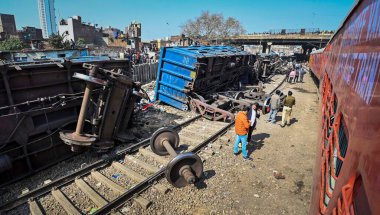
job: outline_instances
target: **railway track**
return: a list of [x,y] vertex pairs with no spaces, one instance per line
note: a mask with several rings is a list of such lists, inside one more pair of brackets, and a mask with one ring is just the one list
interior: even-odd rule
[[[122,214],[118,209],[123,205],[131,201],[132,199],[144,208],[149,207],[151,200],[140,197],[139,194],[151,187],[157,191],[163,193],[167,193],[171,188],[158,182],[165,174],[166,166],[170,160],[170,156],[160,156],[153,153],[149,146],[150,138],[141,141],[111,155],[106,159],[102,159],[71,174],[67,175],[38,188],[21,195],[14,199],[7,202],[0,206],[0,214],[6,213],[17,214],[19,209],[25,207],[32,214],[49,214],[53,213],[80,214],[90,213],[89,208],[95,209],[91,214]],[[206,120],[199,115],[188,120],[173,127],[179,133],[180,143],[180,147],[176,149],[177,153],[191,152],[196,153],[200,152],[205,146],[219,138],[234,124],[232,123],[218,122]],[[285,82],[287,75],[270,91],[270,95]],[[198,132],[201,130],[207,132]]]
[[[169,156],[159,156],[153,153],[148,145],[151,138],[149,138],[120,151],[106,159],[101,160],[78,171],[56,180],[39,188],[22,195],[0,206],[0,211],[4,213],[15,211],[21,207],[28,207],[31,214],[48,214],[53,213],[84,214],[89,212],[87,208],[97,208],[93,214],[100,214],[111,213],[122,214],[115,209],[132,199],[143,207],[148,207],[151,202],[137,195],[150,187],[160,192],[166,193],[171,188],[156,182],[163,177],[166,169],[166,164],[170,161]],[[179,132],[180,142],[180,147],[176,152],[199,152],[202,148],[222,135],[233,125],[233,123],[215,122],[204,119],[199,116],[193,118],[172,128]],[[199,133],[200,129],[208,132]]]

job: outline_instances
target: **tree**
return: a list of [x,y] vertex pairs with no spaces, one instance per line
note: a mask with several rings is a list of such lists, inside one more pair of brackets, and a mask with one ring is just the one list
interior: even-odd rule
[[200,16],[193,20],[188,20],[182,27],[182,33],[188,36],[193,38],[207,40],[205,41],[211,42],[216,40],[225,39],[232,36],[241,34],[245,33],[245,30],[237,19],[230,17],[224,18],[223,14],[212,14],[208,11],[204,11]]
[[76,43],[77,47],[82,48],[84,48],[86,44],[85,39],[83,38],[78,38],[77,42]]
[[70,47],[70,45],[68,41],[64,41],[65,36],[57,34],[53,34],[48,38],[47,42],[48,40],[49,45],[56,49],[60,49],[65,48],[65,49]]
[[20,39],[16,38],[10,38],[5,40],[1,42],[0,43],[0,50],[20,50],[26,47],[24,45],[23,43]]

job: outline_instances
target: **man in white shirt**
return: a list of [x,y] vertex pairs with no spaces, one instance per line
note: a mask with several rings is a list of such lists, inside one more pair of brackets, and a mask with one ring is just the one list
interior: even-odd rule
[[247,140],[248,144],[250,142],[252,133],[256,126],[257,120],[260,116],[259,112],[258,111],[259,104],[257,102],[253,104],[250,110],[247,115],[249,122],[249,128]]

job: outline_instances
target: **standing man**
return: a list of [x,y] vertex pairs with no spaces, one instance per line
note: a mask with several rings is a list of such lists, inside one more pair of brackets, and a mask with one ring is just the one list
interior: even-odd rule
[[267,121],[273,123],[274,125],[276,121],[275,118],[280,107],[280,96],[279,96],[281,92],[279,91],[281,90],[276,90],[275,95],[274,93],[271,97],[270,104],[270,110],[269,117]]
[[289,127],[290,124],[290,118],[292,110],[293,105],[295,105],[295,99],[292,95],[292,91],[288,91],[288,95],[285,99],[284,104],[282,115],[282,122],[281,127],[285,127],[285,121]]
[[299,70],[300,70],[300,73],[299,82],[303,83],[303,78],[306,73],[307,72],[303,69],[302,65]]
[[256,126],[257,120],[255,119],[260,117],[260,115],[258,111],[259,104],[257,102],[255,103],[254,103],[248,113],[248,117],[249,123],[250,124],[248,133],[247,142],[249,143],[251,140],[252,133]]
[[249,128],[249,124],[247,114],[251,108],[249,107],[248,107],[242,111],[239,111],[235,118],[235,124],[236,140],[234,146],[234,156],[238,155],[239,150],[239,146],[238,148],[240,141],[242,144],[242,150],[243,158],[247,160],[253,160],[249,157],[248,156],[248,152],[246,147],[247,145],[247,136]]

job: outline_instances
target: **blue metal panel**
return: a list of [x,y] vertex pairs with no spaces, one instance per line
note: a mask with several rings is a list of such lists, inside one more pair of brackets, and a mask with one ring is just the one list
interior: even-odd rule
[[[165,47],[161,49],[157,75],[157,79],[155,91],[155,100],[159,100],[180,109],[185,110],[187,109],[188,97],[197,81],[198,72],[201,68],[210,70],[214,65],[207,65],[208,59],[209,57],[211,63],[214,58],[224,58],[241,57],[247,55],[247,53],[233,47],[225,46],[192,46],[188,47]],[[218,71],[214,71],[212,68],[209,72],[211,77],[211,72],[216,72],[221,74],[225,69],[225,65]],[[204,83],[203,78],[198,78],[198,83]],[[236,69],[233,73],[238,73],[240,69]]]

